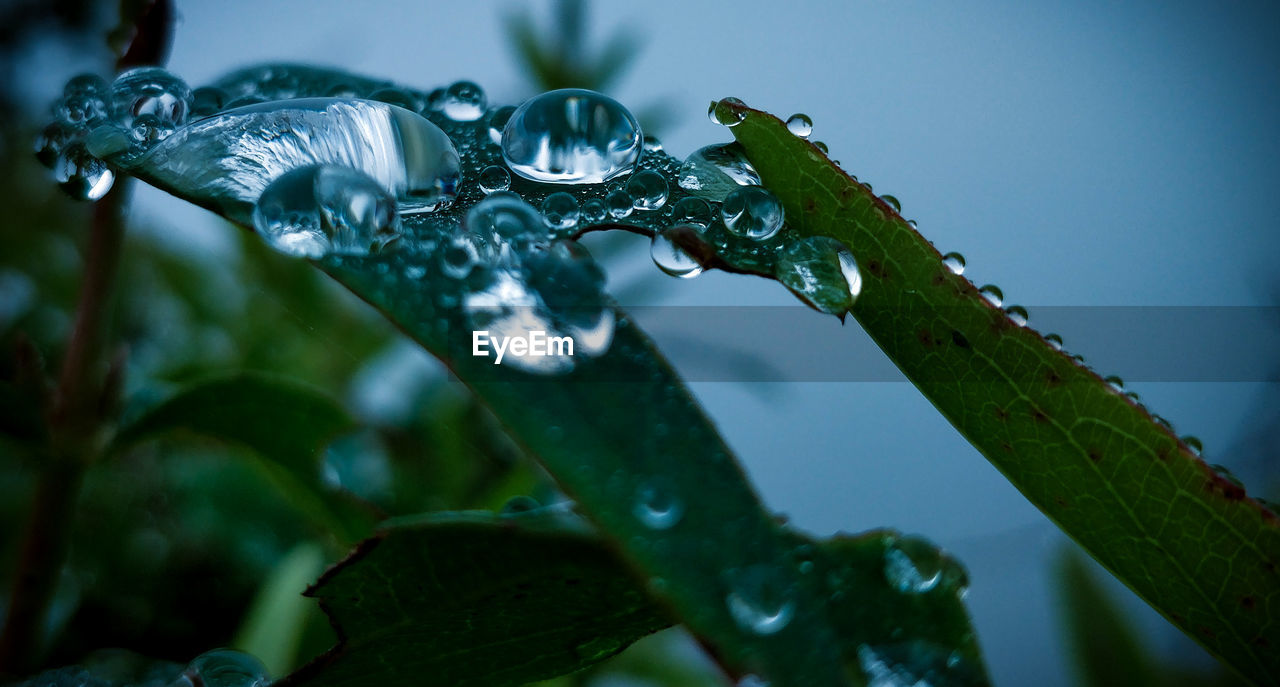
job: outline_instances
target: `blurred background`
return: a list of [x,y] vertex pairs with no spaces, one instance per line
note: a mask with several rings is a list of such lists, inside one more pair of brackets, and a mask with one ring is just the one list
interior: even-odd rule
[[[330,65],[428,90],[463,78],[482,84],[492,104],[514,104],[545,88],[576,84],[601,89],[630,107],[677,158],[729,136],[705,117],[707,101],[730,95],[782,116],[803,111],[843,168],[902,201],[903,211],[941,251],[963,251],[974,284],[995,283],[1036,322],[1036,306],[1276,306],[1280,203],[1280,10],[1270,3],[1167,3],[1122,7],[1100,2],[826,2],[464,3],[223,0],[178,3],[179,20],[168,68],[195,87],[241,66],[268,60]],[[139,185],[132,207],[114,332],[128,350],[126,398],[159,393],[185,381],[233,370],[269,370],[306,380],[345,401],[365,428],[331,448],[328,461],[336,480],[392,512],[500,505],[512,495],[537,492],[544,479],[436,363],[308,266],[278,256],[204,211]],[[908,383],[698,383],[692,389],[742,459],[768,506],[819,536],[884,526],[924,534],[954,553],[972,573],[969,603],[996,684],[1059,686],[1084,682],[1063,602],[1092,575],[1137,634],[1146,659],[1201,685],[1220,679],[1215,662],[1094,564],[1067,575],[1060,561],[1075,547],[961,438]],[[314,536],[306,520],[275,500],[262,476],[219,445],[180,440],[153,444],[91,472],[77,518],[99,528],[78,533],[54,602],[49,664],[72,662],[101,646],[125,646],[175,661],[242,637],[243,614],[265,580]],[[116,3],[7,1],[0,11],[0,100],[4,111],[0,204],[0,332],[6,376],[14,371],[13,343],[22,331],[55,370],[69,332],[89,209],[63,197],[31,156],[31,143],[67,78],[84,70],[107,74],[112,59],[101,37],[116,23]],[[1131,382],[1150,408],[1204,441],[1206,460],[1230,467],[1256,495],[1275,495],[1280,431],[1279,355],[1253,382]],[[592,246],[608,263],[611,289],[625,305],[791,305],[794,298],[773,282],[716,273],[681,282],[657,273],[643,241],[622,236]],[[646,643],[576,682],[715,684],[695,652],[669,636]],[[35,472],[17,441],[0,442],[0,554],[8,574]],[[332,640],[313,618],[297,655]],[[1068,349],[1089,354],[1088,343],[1063,330]],[[199,593],[173,580],[204,580]],[[829,336],[853,336],[832,322]]]

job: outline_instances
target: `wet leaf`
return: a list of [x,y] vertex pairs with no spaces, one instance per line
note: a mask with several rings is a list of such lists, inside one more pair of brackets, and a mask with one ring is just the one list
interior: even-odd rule
[[731,129],[760,173],[763,183],[782,199],[790,225],[802,235],[830,236],[846,243],[864,269],[863,293],[850,311],[908,378],[1023,494],[1145,600],[1216,655],[1261,685],[1280,681],[1280,607],[1270,602],[1280,588],[1280,521],[1235,484],[1218,475],[1172,433],[1092,371],[1049,345],[1035,330],[1014,324],[1006,313],[983,298],[972,284],[946,267],[937,251],[888,204],[849,176],[814,145],[789,133],[782,120],[743,106],[744,121]]

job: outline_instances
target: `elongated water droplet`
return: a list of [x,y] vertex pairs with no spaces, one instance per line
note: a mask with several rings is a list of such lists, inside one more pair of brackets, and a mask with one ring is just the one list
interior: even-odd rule
[[742,100],[732,97],[727,97],[711,104],[708,114],[712,122],[728,127],[736,126],[746,119],[746,105]]
[[118,76],[113,83],[111,89],[112,116],[118,124],[127,130],[133,129],[135,117],[149,114],[171,126],[180,126],[186,121],[192,105],[192,92],[183,80],[158,67],[141,67],[126,71]]
[[1026,326],[1029,320],[1029,316],[1025,308],[1019,305],[1012,305],[1005,309],[1010,320],[1016,325],[1020,327]]
[[509,167],[517,174],[535,181],[572,184],[597,183],[630,173],[638,162],[642,149],[642,135],[639,124],[627,109],[616,101],[596,92],[582,89],[561,89],[535,96],[516,109],[504,128],[501,142],[503,155]]
[[1061,336],[1055,333],[1051,333],[1044,336],[1045,341],[1056,351],[1061,351],[1063,347],[1063,340]]
[[669,189],[666,181],[662,174],[653,170],[643,170],[633,175],[626,183],[626,191],[632,198],[633,205],[636,209],[645,210],[655,210],[661,208],[667,200]]
[[759,635],[773,635],[787,627],[796,611],[790,588],[780,568],[771,564],[756,564],[733,570],[726,575],[730,590],[725,602],[730,614],[743,631]]
[[748,160],[742,147],[736,143],[703,147],[688,157],[677,173],[677,183],[681,188],[703,198],[720,201],[740,186],[759,185],[761,181],[758,173]]
[[786,126],[791,133],[802,138],[807,138],[812,133],[813,123],[810,117],[801,113],[796,113],[786,120]]
[[498,165],[490,165],[481,171],[478,181],[480,188],[486,195],[497,191],[505,191],[509,189],[511,180],[510,175],[506,168]]
[[831,314],[842,314],[852,307],[862,288],[861,275],[853,255],[843,243],[828,237],[806,237],[790,244],[784,249],[777,262],[775,277],[806,303],[820,311]]
[[772,237],[782,228],[784,220],[784,210],[777,197],[762,187],[754,186],[747,186],[735,190],[726,197],[721,209],[722,218],[727,229],[735,235],[761,241]]
[[[679,226],[666,230],[660,231],[654,235],[651,246],[651,256],[655,264],[664,272],[669,275],[681,278],[690,278],[695,277],[702,273],[703,267],[677,244],[672,238],[672,232],[680,230]],[[699,231],[702,229],[694,225],[680,225],[686,227],[686,231]]]
[[462,122],[474,121],[484,116],[486,105],[486,97],[482,87],[470,81],[458,81],[449,86],[438,101],[434,104],[439,111],[451,120]]
[[645,526],[655,530],[663,530],[671,528],[679,522],[684,512],[683,504],[660,481],[653,481],[642,485],[638,488],[633,512],[636,516]]
[[57,157],[53,169],[55,179],[68,194],[79,200],[97,201],[106,195],[114,182],[114,173],[104,161],[91,155],[82,143],[77,142],[66,146]]
[[272,180],[293,169],[313,164],[334,164],[356,169],[374,179],[395,197],[400,215],[432,211],[448,205],[455,196],[460,175],[460,159],[449,138],[434,124],[411,111],[381,102],[348,99],[308,98],[265,103],[229,110],[180,128],[138,159],[121,163],[145,178],[182,191],[195,202],[213,206],[232,219],[248,223],[253,204]]
[[932,590],[942,578],[943,568],[943,555],[935,545],[919,537],[905,536],[896,539],[885,551],[884,573],[886,579],[893,588],[902,593],[923,593]]
[[997,308],[1001,307],[1004,298],[1001,290],[996,286],[992,284],[987,284],[978,289],[980,295],[992,305]]
[[389,193],[368,176],[354,169],[333,165],[310,165],[284,174],[270,184],[259,199],[253,214],[254,225],[259,234],[274,248],[286,254],[315,259],[329,254],[344,255],[366,255],[378,251],[398,236],[399,223],[394,202]]
[[964,272],[966,264],[963,255],[957,252],[949,252],[942,257],[943,263],[953,274],[962,275]]
[[550,229],[563,230],[571,229],[578,224],[580,212],[577,200],[570,194],[563,192],[557,192],[546,197],[541,205],[541,209],[544,222]]

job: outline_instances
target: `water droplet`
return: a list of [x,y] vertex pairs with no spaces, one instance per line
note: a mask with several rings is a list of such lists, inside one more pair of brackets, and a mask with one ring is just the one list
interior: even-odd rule
[[[562,336],[551,319],[551,315],[536,293],[523,278],[520,270],[499,268],[486,271],[486,281],[478,287],[463,294],[462,306],[471,330],[486,331],[491,338],[501,340],[517,339],[530,340],[534,331],[546,336]],[[553,348],[545,355],[508,355],[503,360],[503,365],[538,374],[557,374],[569,371],[574,366],[573,359],[563,349]]]
[[449,86],[434,104],[436,108],[451,120],[462,122],[474,121],[481,118],[485,114],[486,102],[486,96],[481,86],[469,81],[458,81]]
[[806,237],[790,244],[782,252],[778,260],[775,277],[805,302],[819,311],[831,314],[844,313],[851,307],[860,293],[862,286],[861,275],[853,255],[843,243],[828,237]]
[[897,212],[901,212],[901,203],[894,195],[885,194],[880,196],[881,200],[893,208]]
[[609,214],[616,219],[621,219],[630,215],[634,209],[633,198],[625,191],[620,189],[616,189],[607,194],[605,201]]
[[557,230],[567,230],[577,226],[580,212],[578,202],[571,194],[564,192],[557,192],[546,197],[541,205],[541,209],[544,222],[549,228]]
[[37,159],[47,168],[53,168],[59,156],[68,145],[77,138],[78,134],[74,128],[64,122],[56,121],[47,126],[37,138],[34,147]]
[[949,252],[942,257],[943,264],[954,274],[961,276],[964,272],[966,264],[963,255],[957,252]]
[[76,95],[95,95],[101,97],[107,95],[110,87],[104,79],[95,74],[85,73],[73,77],[65,84],[63,92],[64,97]]
[[144,114],[134,118],[132,129],[128,132],[133,148],[139,153],[144,152],[160,141],[166,138],[174,132],[174,125],[152,114]]
[[632,198],[633,205],[636,209],[645,210],[655,210],[661,208],[667,200],[669,189],[666,181],[662,174],[654,170],[643,170],[633,175],[626,183],[626,190]]
[[996,286],[992,284],[987,284],[978,289],[980,295],[993,306],[998,308],[1001,307],[1004,298],[1002,291]]
[[656,136],[644,135],[642,143],[643,149],[646,152],[659,152],[663,151],[663,146],[660,140]]
[[1123,394],[1124,388],[1124,382],[1119,376],[1111,375],[1104,377],[1103,381],[1115,392]]
[[545,238],[545,232],[541,215],[518,195],[509,191],[493,192],[470,210],[463,221],[467,231],[489,243],[495,240],[509,242],[521,251]]
[[858,662],[864,674],[867,687],[952,687],[984,683],[981,669],[963,656],[959,651],[923,640],[909,640],[903,642],[876,645],[864,644],[857,648]]
[[740,144],[732,144],[706,146],[688,157],[677,173],[677,183],[683,189],[703,198],[719,201],[742,185],[760,185],[760,177],[748,160]]
[[479,263],[481,258],[481,250],[474,235],[466,231],[457,231],[444,242],[439,255],[442,271],[448,277],[458,280],[466,279]]
[[796,113],[786,120],[786,126],[791,133],[802,138],[806,138],[812,133],[813,123],[810,117],[801,113]]
[[133,128],[134,118],[148,114],[153,115],[163,122],[176,127],[185,122],[192,105],[192,92],[184,81],[159,67],[141,67],[126,71],[117,77],[111,87],[112,116],[118,124],[127,130]]
[[499,165],[489,165],[480,174],[478,181],[480,188],[486,195],[497,191],[505,191],[509,189],[511,181],[510,175],[506,168]]
[[598,198],[593,198],[586,201],[582,206],[581,210],[582,218],[591,223],[595,223],[602,222],[608,214],[608,209],[604,201]]
[[284,253],[298,257],[319,258],[327,254],[366,255],[378,251],[398,236],[399,221],[391,195],[370,177],[354,169],[335,165],[309,165],[282,175],[268,186],[255,207],[253,218],[255,229],[272,247]]
[[686,197],[675,204],[671,220],[673,224],[695,224],[706,227],[710,224],[713,214],[710,204],[700,198]]
[[515,111],[517,107],[508,105],[497,108],[491,111],[489,118],[488,130],[489,138],[494,144],[501,145],[502,139],[502,132],[508,122]]
[[1244,488],[1243,482],[1232,473],[1226,466],[1219,464],[1210,464],[1209,467],[1219,476],[1233,485],[1242,489]]
[[1045,341],[1056,351],[1061,351],[1063,347],[1063,340],[1061,336],[1055,333],[1051,333],[1044,336]]
[[942,578],[943,568],[943,555],[937,547],[923,538],[912,536],[905,536],[896,539],[885,551],[884,573],[886,579],[893,588],[902,593],[925,593],[936,587]]
[[70,93],[55,104],[54,111],[55,117],[62,122],[77,127],[89,128],[104,121],[107,117],[107,104],[99,92]]
[[[817,149],[825,155],[829,153],[829,148],[824,142],[820,141],[816,141],[812,143]],[[864,184],[869,191],[872,189],[870,184]]]
[[1024,327],[1028,324],[1029,316],[1027,310],[1022,306],[1018,305],[1014,305],[1006,308],[1006,313],[1011,321],[1016,325],[1020,327]]
[[306,98],[265,103],[225,111],[180,128],[136,160],[117,160],[129,169],[140,169],[154,183],[184,191],[189,199],[215,208],[236,221],[248,222],[252,206],[271,181],[291,170],[311,164],[335,164],[362,171],[394,195],[400,214],[427,212],[447,206],[454,199],[460,175],[460,159],[448,136],[437,126],[414,112],[381,102],[330,98]]
[[251,655],[236,651],[224,649],[218,649],[203,653],[189,663],[184,672],[192,684],[208,687],[262,687],[270,682],[269,674],[260,661]]
[[69,145],[58,154],[53,169],[55,179],[68,194],[80,200],[96,201],[106,195],[114,182],[114,173],[104,161],[91,155],[82,143],[76,142]]
[[503,155],[509,167],[518,175],[536,181],[573,184],[597,183],[630,173],[638,162],[642,149],[642,134],[638,122],[620,103],[599,93],[581,89],[561,89],[535,96],[516,109],[503,130],[501,142]]
[[645,526],[655,530],[666,530],[677,524],[683,516],[684,510],[683,504],[660,482],[650,482],[640,486],[636,493],[636,501],[632,511]]
[[[703,267],[691,256],[681,248],[672,238],[672,233],[681,229],[673,226],[671,229],[660,231],[654,235],[651,246],[651,256],[655,264],[664,272],[669,275],[681,278],[690,278],[695,277],[702,273]],[[683,230],[701,231],[701,228],[694,225],[683,225],[688,228]]]
[[501,509],[501,514],[506,515],[510,515],[527,512],[540,508],[541,504],[537,500],[530,496],[524,495],[516,495],[507,500],[503,505]]
[[736,126],[746,119],[746,104],[738,98],[728,97],[711,104],[708,111],[709,118],[714,123],[729,127]]
[[1192,453],[1198,456],[1202,455],[1203,451],[1203,443],[1199,438],[1191,435],[1187,435],[1180,438],[1180,441],[1190,449]]
[[784,211],[780,202],[772,193],[758,186],[746,186],[734,190],[725,199],[721,209],[721,214],[727,229],[733,234],[759,241],[771,238],[781,229],[784,221]]
[[227,94],[219,88],[213,87],[202,87],[195,89],[192,93],[192,101],[191,114],[195,116],[209,116],[219,111],[227,104]]
[[771,564],[756,564],[729,571],[726,576],[731,591],[726,598],[726,604],[731,616],[742,630],[759,635],[771,635],[785,629],[796,611],[788,583],[780,568]]

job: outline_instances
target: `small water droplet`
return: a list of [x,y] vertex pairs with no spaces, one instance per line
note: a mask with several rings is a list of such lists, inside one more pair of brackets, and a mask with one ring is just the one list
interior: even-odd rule
[[537,500],[530,496],[524,495],[516,495],[507,500],[502,506],[501,511],[501,515],[510,515],[527,512],[538,509],[542,506]]
[[604,201],[598,198],[592,198],[583,203],[581,210],[582,218],[591,223],[595,223],[602,222],[608,214],[608,209]]
[[185,123],[192,104],[192,92],[183,80],[158,67],[140,67],[123,72],[116,78],[111,87],[112,116],[118,124],[127,130],[133,128],[134,118],[147,114],[156,116],[159,120],[176,127]]
[[1124,389],[1124,382],[1119,376],[1112,375],[1104,377],[1103,381],[1115,392],[1118,393],[1123,393]]
[[91,155],[82,142],[69,144],[57,157],[53,169],[55,179],[67,193],[76,199],[94,201],[101,199],[110,189],[114,180],[114,173],[104,161]]
[[572,184],[597,183],[630,173],[638,162],[642,149],[642,135],[639,124],[627,109],[616,101],[596,92],[582,89],[560,89],[535,96],[517,108],[504,128],[501,142],[503,155],[509,167],[517,174],[535,181]]
[[828,237],[806,237],[790,244],[782,252],[777,262],[775,277],[805,302],[819,311],[831,314],[839,314],[845,312],[853,305],[862,288],[862,279],[854,256],[842,242]]
[[1020,327],[1024,327],[1028,324],[1029,318],[1028,312],[1023,306],[1017,305],[1013,305],[1006,308],[1006,313],[1011,321],[1016,325]]
[[711,104],[708,111],[709,118],[714,123],[729,127],[736,126],[746,119],[746,105],[742,100],[732,97],[727,97]]
[[758,185],[762,182],[758,173],[746,157],[743,149],[738,143],[705,146],[688,157],[677,172],[677,183],[683,189],[703,198],[719,201],[740,186]]
[[663,146],[660,140],[656,136],[644,135],[643,138],[643,150],[646,152],[659,152],[663,151]]
[[102,77],[91,73],[84,73],[71,78],[65,85],[63,91],[64,98],[75,95],[95,95],[101,97],[107,95],[110,87]]
[[684,508],[680,500],[663,484],[655,481],[643,484],[637,489],[636,500],[633,511],[637,518],[647,527],[654,530],[666,530],[677,524],[683,516]]
[[884,573],[886,579],[893,588],[902,593],[923,593],[932,590],[942,580],[943,566],[943,555],[937,547],[923,538],[912,536],[905,536],[896,539],[885,551]]
[[963,255],[958,252],[949,252],[942,257],[943,264],[955,275],[963,275],[966,265]]
[[[814,141],[813,144],[817,149],[825,155],[829,153],[828,145],[821,141]],[[864,184],[868,190],[868,191],[872,190],[870,184]]]
[[1056,351],[1061,351],[1063,347],[1063,340],[1061,336],[1055,333],[1051,333],[1044,336],[1045,341]]
[[901,212],[901,203],[894,195],[885,194],[880,196],[881,200],[893,208],[897,212]]
[[1180,438],[1180,441],[1190,449],[1192,453],[1198,456],[1202,455],[1203,451],[1203,443],[1199,438],[1191,435],[1187,435]]
[[801,113],[796,113],[786,120],[786,126],[791,133],[802,138],[807,138],[811,135],[813,127],[813,123],[810,117]]
[[997,308],[1001,307],[1004,297],[1002,291],[996,286],[992,284],[987,284],[978,289],[980,295],[992,305]]
[[710,204],[700,198],[692,197],[685,197],[675,204],[671,218],[672,224],[695,224],[706,227],[710,224],[713,214]]
[[732,570],[726,575],[730,590],[726,598],[726,604],[731,616],[742,630],[758,635],[773,635],[787,627],[796,610],[789,585],[780,568],[772,564],[755,564]]
[[480,189],[486,194],[490,194],[499,191],[505,191],[509,189],[511,181],[510,175],[506,168],[499,165],[489,165],[480,174],[478,181]]
[[621,219],[631,215],[634,209],[633,199],[626,191],[619,189],[615,189],[606,195],[605,199],[605,203],[611,216],[616,219]]
[[633,205],[636,209],[645,210],[655,210],[661,208],[667,200],[669,189],[666,181],[662,174],[654,170],[643,170],[633,175],[627,182],[625,187],[627,192],[632,198]]
[[37,138],[34,147],[37,159],[46,167],[52,170],[59,156],[68,145],[77,138],[78,133],[72,126],[60,121],[56,121],[47,126]]
[[458,81],[449,86],[438,100],[433,104],[440,112],[453,121],[464,122],[474,121],[481,118],[485,114],[486,102],[486,96],[481,86],[469,81]]
[[777,197],[767,190],[758,186],[747,186],[735,190],[726,197],[721,209],[721,214],[726,227],[733,234],[759,241],[765,240],[775,235],[782,227],[784,220],[784,210]]
[[329,254],[364,255],[377,252],[399,236],[399,221],[394,202],[389,193],[370,177],[354,169],[335,165],[308,165],[282,175],[268,186],[255,206],[253,217],[255,229],[272,247],[285,254],[316,259]]
[[578,224],[580,212],[578,202],[571,194],[564,192],[557,192],[547,196],[541,205],[541,209],[544,222],[549,228],[557,230],[570,230]]
[[[693,278],[702,273],[703,269],[702,265],[680,247],[672,238],[671,233],[680,227],[672,227],[671,229],[660,231],[654,235],[651,245],[651,256],[655,264],[666,274],[681,278]],[[694,225],[683,225],[694,231],[699,231],[702,229]]]

